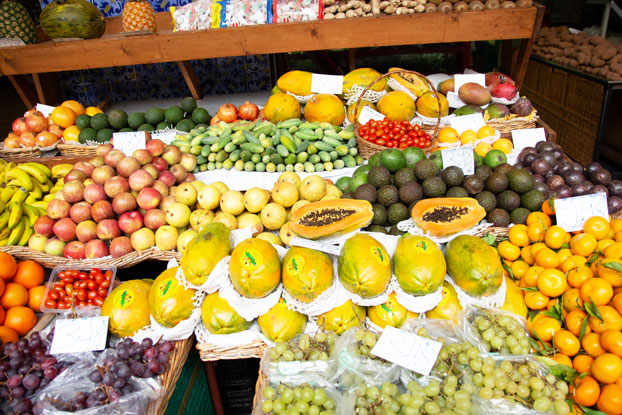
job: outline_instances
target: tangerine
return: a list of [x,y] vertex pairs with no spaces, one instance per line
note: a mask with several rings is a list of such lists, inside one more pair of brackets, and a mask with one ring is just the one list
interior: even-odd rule
[[548,248],[543,249],[539,249],[535,255],[535,260],[536,264],[545,268],[557,268],[560,262],[557,253],[552,250]]
[[622,359],[614,354],[610,353],[604,353],[595,358],[595,359],[591,366],[591,374],[598,382],[607,384],[614,383],[622,376]]
[[614,330],[607,330],[602,333],[600,338],[601,344],[606,351],[615,355],[622,358],[622,332]]
[[0,325],[2,325],[4,321],[5,317],[5,311],[3,307],[1,305],[0,307]]
[[[492,148],[494,150],[499,150],[506,154],[510,154],[512,152],[513,148],[512,142],[508,139],[504,138],[500,138],[493,143]],[[484,127],[478,131],[478,138],[482,138],[484,137],[480,137],[480,132]]]
[[459,136],[458,132],[454,128],[447,126],[448,127],[444,127],[439,131],[438,136],[438,142],[443,143],[453,143],[458,141],[459,140]]
[[564,293],[563,298],[563,306],[566,311],[570,312],[576,310],[582,310],[584,302],[580,297],[580,292],[578,288],[571,288]]
[[[496,134],[495,129],[488,125],[483,125],[477,132],[477,136],[480,140],[481,139],[493,136]],[[511,141],[510,144],[511,146]]]
[[612,304],[618,312],[622,314],[622,292],[615,294],[612,300]]
[[26,304],[28,300],[28,293],[26,289],[22,285],[15,283],[6,283],[5,291],[3,295],[0,299],[0,305],[7,309],[17,306],[22,306]]
[[566,232],[561,226],[555,225],[547,229],[545,235],[545,243],[550,247],[548,248],[557,249],[561,248],[565,240]]
[[544,270],[545,269],[539,266],[531,266],[527,271],[524,276],[524,279],[527,287],[535,287],[537,284],[537,280],[539,276]]
[[37,312],[41,312],[40,306],[41,306],[43,298],[45,293],[46,287],[44,286],[37,286],[32,288],[28,292],[28,301],[27,305],[32,309]]
[[548,216],[552,216],[555,215],[555,212],[553,199],[548,199],[542,204],[541,208],[542,212],[548,215]]
[[585,257],[577,255],[571,255],[571,256],[565,259],[561,264],[560,269],[565,273],[569,272],[570,270],[586,263],[587,259]]
[[505,240],[498,244],[497,249],[501,257],[509,261],[513,261],[517,259],[520,255],[520,248],[509,241]]
[[552,222],[551,223],[551,219],[549,216],[542,212],[532,212],[527,216],[526,223],[528,226],[533,223],[539,222],[547,228],[551,226]]
[[6,315],[4,325],[12,328],[21,336],[25,335],[34,327],[37,322],[37,319],[34,311],[28,307],[20,306],[10,308],[6,311]]
[[5,290],[5,285],[4,280],[0,279],[0,297],[2,296]]
[[70,126],[75,124],[76,116],[75,112],[70,108],[62,105],[54,108],[54,109],[50,115],[50,119],[51,119],[53,123],[63,128],[66,128]]
[[593,253],[597,245],[597,241],[594,235],[586,233],[582,233],[572,237],[570,241],[570,247],[573,253],[573,254],[582,256],[587,257]]
[[556,319],[546,316],[534,322],[531,329],[532,333],[541,340],[547,342],[553,339],[554,334],[560,330],[561,330],[561,325]]
[[606,280],[602,278],[591,278],[584,282],[580,287],[580,296],[584,303],[590,302],[590,298],[597,306],[608,304],[613,296],[613,289],[611,284]]
[[593,273],[589,266],[581,265],[577,267],[568,271],[567,280],[569,285],[575,288],[579,288],[586,282],[593,277]]
[[517,260],[512,263],[511,268],[514,278],[515,279],[517,280],[522,278],[530,268],[529,264],[521,260]]
[[600,396],[596,405],[599,410],[609,415],[622,415],[622,387],[613,384],[611,385],[607,385],[603,387]]
[[604,251],[603,254],[605,258],[622,259],[622,242],[613,242],[613,243],[607,246]]
[[583,229],[584,232],[592,235],[598,240],[606,238],[609,233],[611,229],[608,221],[604,218],[598,216],[594,216],[589,218],[584,222]]
[[606,352],[600,343],[600,334],[592,332],[592,333],[585,334],[581,340],[581,344],[584,351],[594,358]]
[[0,278],[5,281],[10,280],[14,275],[17,269],[17,264],[14,258],[9,254],[5,252],[0,252]]
[[557,353],[553,358],[553,360],[557,362],[559,364],[565,365],[571,368],[573,367],[572,362],[572,360],[566,355],[562,353]]
[[30,260],[26,260],[21,262],[17,264],[17,270],[12,282],[20,284],[27,289],[29,289],[42,284],[44,277],[44,271],[42,266],[38,263],[34,261]]
[[615,233],[622,231],[622,219],[615,219],[610,222],[610,226],[613,232],[617,232]]
[[[574,334],[567,330],[559,330],[554,334],[553,342],[555,346],[563,355],[570,356],[575,356],[579,351],[581,347],[580,343],[578,339]],[[572,367],[571,362],[568,366]]]
[[546,308],[550,299],[539,291],[529,291],[524,294],[524,299],[525,303],[529,309],[534,310],[542,310]]
[[18,342],[19,338],[19,337],[17,333],[13,328],[6,326],[2,325],[1,327],[0,325],[0,342],[3,344],[10,343],[14,343]]
[[571,250],[568,248],[562,248],[557,251],[557,255],[559,259],[559,264],[557,268],[561,270],[561,264],[573,255]]
[[[586,312],[580,309],[569,311],[565,318],[566,328],[573,334],[578,337],[580,336],[581,328],[584,322],[588,316]],[[588,323],[586,326],[584,335],[592,332],[591,328]]]
[[608,246],[609,246],[616,243],[613,239],[607,238],[606,239],[602,239],[597,242],[597,246],[596,250],[599,252],[602,252],[604,256],[604,252]]
[[[530,241],[535,242],[540,242],[544,241],[545,234],[546,232],[546,228],[542,222],[534,222],[530,224],[529,223],[527,233]],[[532,245],[532,254],[535,253]]]
[[573,401],[582,406],[588,407],[596,404],[600,395],[600,388],[598,383],[592,376],[586,376],[581,378],[577,377],[575,381],[575,385],[570,387],[571,395]]
[[534,265],[535,261],[532,254],[531,253],[531,245],[526,245],[528,246],[524,246],[521,250],[521,257],[524,261],[530,265]]
[[589,316],[589,324],[593,331],[600,334],[607,330],[616,330],[618,331],[622,330],[622,317],[614,307],[604,305],[602,306],[597,306],[598,311],[603,320],[597,317]]
[[622,263],[620,260],[612,258],[607,258],[597,262],[597,273],[600,278],[604,279],[610,283],[614,287],[622,287]]
[[523,224],[517,224],[509,229],[508,236],[510,242],[515,245],[519,247],[523,247],[528,246],[530,242],[527,233],[527,226]]
[[575,356],[573,360],[573,367],[577,372],[582,373],[590,373],[590,369],[591,365],[594,360],[591,356],[579,354],[579,355]]
[[103,113],[103,112],[100,108],[91,106],[85,109],[85,114],[91,116],[92,116],[99,113]]
[[556,269],[550,268],[552,269],[545,269],[538,277],[537,282],[537,286],[540,291],[546,296],[551,297],[557,297],[561,295],[565,292],[567,285],[566,276],[560,271]]

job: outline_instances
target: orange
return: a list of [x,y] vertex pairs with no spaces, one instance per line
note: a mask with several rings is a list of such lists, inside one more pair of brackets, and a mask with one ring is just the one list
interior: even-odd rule
[[521,260],[517,260],[512,263],[511,268],[513,274],[515,279],[517,280],[522,278],[530,268],[529,264]]
[[78,101],[72,100],[65,100],[61,105],[69,108],[74,112],[76,116],[84,114],[85,110],[84,106],[80,103]]
[[509,241],[505,240],[498,244],[497,249],[501,257],[507,260],[512,261],[516,260],[520,255],[520,248]]
[[509,229],[508,237],[510,242],[516,246],[523,247],[529,245],[529,238],[527,234],[527,226],[523,224],[517,224]]
[[[581,346],[579,340],[574,334],[567,330],[560,330],[555,333],[553,340],[555,347],[563,354],[567,356],[575,356],[579,351]],[[572,368],[572,363],[568,365]]]
[[549,216],[542,212],[533,212],[528,215],[526,222],[528,226],[533,223],[540,222],[547,228],[551,226],[552,222]]
[[566,273],[572,269],[584,264],[588,261],[585,257],[577,255],[572,255],[561,262],[561,270]]
[[535,255],[535,260],[536,264],[545,268],[557,268],[560,262],[556,252],[548,248],[540,249]]
[[78,138],[80,133],[80,131],[77,126],[73,125],[64,129],[63,133],[63,137],[65,141],[74,142],[79,142]]
[[595,359],[591,366],[591,372],[594,378],[601,383],[609,384],[611,383],[615,383],[620,376],[622,376],[622,359],[611,353],[604,353],[595,358]]
[[612,244],[608,245],[605,249],[603,253],[605,257],[605,258],[622,259],[622,242],[613,242]]
[[17,333],[13,328],[5,326],[0,326],[0,341],[2,344],[9,343],[16,343],[19,339],[19,337]]
[[534,310],[542,310],[546,308],[550,299],[539,291],[527,291],[524,295],[524,299],[525,303],[529,309]]
[[578,355],[574,357],[573,362],[573,368],[578,371],[576,372],[583,373],[590,373],[590,371],[591,365],[594,360],[591,356],[585,355]]
[[557,320],[550,317],[546,316],[533,323],[532,329],[532,333],[543,341],[548,341],[552,340],[555,333],[561,330],[561,325]]
[[598,400],[600,393],[600,388],[598,382],[591,376],[580,377],[575,378],[575,385],[570,387],[571,395],[573,401],[580,405],[588,407],[595,405]]
[[537,282],[537,286],[541,293],[549,297],[557,297],[561,295],[565,292],[567,285],[566,276],[560,271],[556,269],[545,269],[538,277]]
[[573,254],[582,256],[587,257],[594,252],[597,244],[597,241],[593,234],[583,233],[572,237],[570,243],[570,247],[573,253]]
[[473,144],[478,138],[477,133],[472,130],[466,130],[460,134],[460,142],[462,145]]
[[580,288],[580,295],[584,303],[590,302],[590,297],[596,306],[605,305],[609,303],[613,296],[613,289],[611,285],[607,280],[600,278],[591,278],[583,283]]
[[531,254],[533,257],[535,263],[535,256],[539,250],[544,249],[548,249],[548,247],[542,242],[536,242],[531,245],[531,251],[530,249]]
[[92,116],[99,113],[103,113],[103,112],[100,108],[90,106],[92,107],[87,107],[85,110],[85,114]]
[[453,143],[458,141],[459,140],[459,136],[458,131],[451,127],[444,127],[439,131],[438,136],[438,141],[441,143]]
[[[499,150],[506,154],[510,154],[512,152],[513,148],[512,142],[508,139],[504,138],[500,138],[493,143],[492,148],[492,149]],[[478,132],[478,138],[484,138],[480,136],[480,134],[481,130],[487,127],[482,127]]]
[[[488,125],[485,125],[478,130],[477,135],[479,139],[487,138],[488,137],[493,136],[496,134],[495,129]],[[511,141],[510,144],[511,146]]]
[[529,245],[525,246],[521,249],[521,257],[524,261],[530,265],[534,265],[535,261],[532,254],[531,253],[531,247],[532,246]]
[[568,248],[562,248],[557,251],[557,255],[559,259],[559,264],[557,268],[561,270],[561,264],[569,258],[573,256],[572,251]]
[[[540,222],[532,222],[528,227],[527,233],[530,241],[535,242],[540,242],[544,241],[545,234],[546,230],[545,226]],[[532,248],[532,255],[534,252]]]
[[583,229],[584,232],[592,235],[598,240],[606,238],[610,231],[610,225],[606,219],[598,216],[593,216],[588,219],[584,222]]
[[0,279],[0,297],[2,296],[5,290],[5,285],[4,280]]
[[584,351],[594,358],[606,352],[600,343],[600,334],[596,333],[588,333],[590,334],[585,334],[581,340],[581,344]]
[[[608,258],[598,261],[597,268],[597,273],[599,277],[604,279],[608,281],[613,287],[622,287],[622,268],[622,262],[618,259]],[[609,264],[606,267],[605,264]]]
[[32,288],[36,286],[41,285],[44,279],[44,271],[42,266],[36,262],[29,260],[18,263],[17,267],[17,271],[12,281],[21,285],[28,289]]
[[[581,329],[583,322],[588,316],[586,312],[580,309],[576,309],[578,310],[573,310],[568,313],[565,318],[566,328],[573,334],[578,337],[579,337]],[[589,325],[586,325],[585,334],[590,334],[592,331]]]
[[589,324],[593,331],[597,333],[602,333],[605,331],[610,329],[619,331],[622,330],[622,317],[618,311],[614,308],[610,306],[596,306],[603,320],[603,321],[595,317],[589,316]]
[[569,312],[582,309],[584,303],[583,302],[580,297],[580,293],[578,288],[571,288],[564,293],[563,298],[563,306],[565,310]]
[[21,336],[26,334],[34,327],[37,322],[37,319],[34,311],[27,307],[21,306],[17,306],[11,308],[6,311],[6,315],[4,325],[12,328]]
[[0,325],[2,325],[4,321],[5,317],[5,311],[3,307],[1,305],[0,307]]
[[544,242],[550,247],[548,248],[557,249],[561,248],[564,243],[566,232],[562,227],[555,225],[546,230]]
[[524,276],[525,281],[528,287],[535,287],[537,284],[537,280],[539,276],[544,270],[545,269],[539,266],[531,266],[527,271]]
[[613,239],[606,238],[608,239],[602,239],[597,242],[597,246],[596,250],[599,252],[602,252],[604,255],[604,252],[608,246],[609,246],[616,243]]
[[10,254],[0,251],[0,278],[5,281],[9,280],[13,277],[15,273],[17,268],[17,264],[14,258]]
[[475,146],[474,150],[479,156],[484,157],[492,148],[490,144],[484,142],[480,142]]
[[610,222],[610,226],[613,232],[617,232],[615,233],[622,231],[622,219],[615,219]]
[[622,387],[615,385],[607,385],[603,387],[599,398],[597,404],[598,410],[603,412],[609,415],[622,415]]
[[17,306],[22,306],[26,304],[28,300],[28,293],[26,289],[21,285],[16,283],[7,283],[6,286],[5,291],[3,295],[0,299],[0,305],[7,309]]
[[548,199],[542,204],[541,208],[542,212],[549,216],[551,216],[555,214],[554,203],[552,199]]
[[614,240],[617,242],[622,242],[622,231],[618,231],[620,232],[616,232],[614,236]]
[[607,330],[602,333],[600,338],[601,344],[606,351],[614,354],[619,357],[622,357],[622,332],[614,330]]
[[40,307],[45,292],[46,286],[37,286],[32,288],[28,292],[28,301],[27,306],[37,312],[41,312]]
[[562,353],[558,353],[553,357],[553,361],[554,360],[559,364],[565,365],[571,368],[573,367],[572,362],[572,360],[566,355]]
[[581,287],[584,283],[593,277],[593,273],[589,266],[581,265],[577,267],[570,270],[567,275],[567,280],[568,284],[572,287],[577,288]]
[[622,314],[622,293],[618,293],[616,294],[615,294],[612,300],[612,304],[618,312]]
[[70,126],[75,124],[76,116],[73,110],[68,107],[64,106],[56,106],[50,115],[50,117],[53,123],[63,128],[66,128]]

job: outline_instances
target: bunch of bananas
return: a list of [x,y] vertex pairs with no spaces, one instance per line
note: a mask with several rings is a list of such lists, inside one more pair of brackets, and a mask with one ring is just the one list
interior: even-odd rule
[[[33,227],[36,220],[41,216],[46,214],[47,205],[57,191],[61,190],[63,186],[63,176],[72,168],[67,169],[67,165],[54,166],[53,170],[42,164],[36,163],[24,163],[20,164],[10,163],[0,160],[0,246],[12,245],[25,246],[34,231]],[[55,184],[51,179],[58,179]]]

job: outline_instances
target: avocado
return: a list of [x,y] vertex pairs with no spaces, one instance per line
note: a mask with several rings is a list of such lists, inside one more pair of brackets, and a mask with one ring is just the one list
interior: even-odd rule
[[181,107],[185,113],[191,113],[197,108],[197,104],[196,100],[192,97],[186,97],[182,99],[181,103]]
[[98,131],[96,140],[101,143],[105,143],[109,142],[112,138],[113,134],[113,130],[109,128],[105,128]]
[[480,107],[476,105],[469,104],[463,106],[456,109],[453,114],[456,116],[460,116],[474,114],[483,114],[484,110]]
[[117,132],[132,132],[135,130],[129,127],[126,127],[121,129]]
[[475,197],[479,204],[481,206],[485,209],[486,213],[490,213],[494,209],[496,208],[497,204],[497,200],[494,194],[488,191],[483,191],[478,194]]
[[497,206],[509,212],[519,207],[521,203],[521,199],[519,195],[515,192],[510,190],[506,190],[497,195]]
[[502,173],[507,174],[513,167],[507,163],[503,163],[493,168],[493,171]]
[[485,182],[492,172],[492,170],[489,166],[481,165],[476,167],[474,171],[476,175],[480,177]]
[[135,130],[141,125],[145,123],[144,113],[142,112],[133,112],[135,113],[131,113],[128,117],[128,123],[129,127]]
[[531,190],[523,194],[520,198],[521,204],[524,208],[528,209],[533,212],[534,211],[539,211],[542,205],[546,199],[543,193],[537,190]]
[[406,161],[406,166],[414,168],[417,163],[421,160],[426,158],[425,152],[421,149],[414,146],[412,146],[402,150]]
[[181,107],[177,106],[171,106],[165,110],[165,120],[170,123],[175,124],[176,124],[184,118],[184,113]]
[[395,186],[391,185],[385,185],[378,190],[377,201],[383,205],[387,208],[393,204],[399,202],[399,195],[398,190]]
[[381,161],[381,165],[387,168],[391,173],[395,173],[400,169],[406,166],[406,160],[404,155],[401,150],[397,149],[387,149],[382,151],[380,157]]
[[475,167],[478,167],[483,165],[483,157],[482,157],[474,151],[473,150],[474,163]]
[[168,128],[172,128],[173,127],[172,124],[167,123],[166,121],[162,121],[156,125],[156,130],[163,130]]
[[387,234],[387,230],[382,226],[376,225],[371,225],[364,229],[368,232],[375,232],[380,233]]
[[495,194],[498,194],[502,192],[507,189],[508,185],[508,179],[506,175],[502,173],[498,172],[492,172],[488,178],[485,183],[485,189]]
[[426,198],[432,198],[439,197],[443,196],[446,190],[446,186],[443,180],[440,177],[435,176],[427,178],[423,181],[422,186],[423,193]]
[[355,199],[368,201],[370,203],[375,203],[377,198],[377,191],[375,187],[368,183],[366,183],[361,185],[355,190],[354,195]]
[[445,197],[452,198],[456,198],[469,197],[467,190],[462,187],[458,186],[454,186],[447,190],[446,194],[445,192]]
[[343,176],[337,180],[335,184],[338,189],[342,192],[344,192],[348,190],[351,178],[347,176]]
[[376,153],[370,157],[367,164],[371,167],[380,166],[381,164],[381,153]]
[[137,131],[151,131],[149,132],[155,131],[155,127],[153,125],[146,123],[144,123],[137,128]]
[[128,123],[128,115],[124,111],[117,109],[113,109],[115,110],[110,111],[108,115],[108,120],[109,124],[113,129],[118,130],[127,127]]
[[388,169],[382,166],[373,166],[369,171],[367,176],[368,178],[368,183],[372,184],[376,189],[378,189],[383,186],[391,183],[391,174]]
[[110,126],[108,119],[108,118],[105,114],[99,113],[91,117],[90,122],[91,128],[92,128],[98,131],[105,128],[109,128]]
[[430,177],[437,176],[440,170],[440,169],[434,161],[430,159],[425,159],[419,161],[415,167],[415,174],[417,179],[422,183],[426,178]]
[[400,203],[395,203],[389,207],[387,211],[388,220],[390,224],[395,225],[400,222],[409,218],[410,216],[408,208],[404,204]]
[[401,202],[408,205],[421,199],[423,195],[422,187],[416,182],[409,182],[399,188],[399,198]]
[[533,176],[527,171],[523,169],[513,169],[506,173],[507,178],[509,182],[509,188],[517,193],[522,194],[526,193],[532,189],[534,183]]
[[210,114],[209,113],[206,109],[199,107],[192,111],[191,117],[192,121],[196,123],[197,124],[205,123],[206,124],[210,122],[211,118]]
[[374,215],[372,220],[372,224],[376,225],[380,225],[382,226],[386,224],[388,219],[387,215],[387,211],[385,207],[382,205],[378,203],[374,203],[372,206],[373,211]]
[[89,141],[93,142],[97,140],[97,131],[92,128],[88,127],[81,130],[79,136],[78,135],[78,140],[81,144],[85,144]]
[[397,225],[395,225],[391,227],[388,233],[390,235],[397,236],[401,236],[405,234],[407,232],[402,231],[397,228]]
[[475,175],[470,175],[464,178],[463,185],[462,185],[467,191],[471,195],[475,195],[479,193],[483,190],[484,186],[484,182],[479,176]]
[[91,116],[86,114],[82,114],[76,117],[75,125],[79,128],[78,129],[81,131],[86,128],[90,128],[90,124]]
[[372,167],[367,164],[366,165],[362,165],[355,169],[354,173],[353,171],[353,176],[362,173],[367,174],[371,168]]
[[443,169],[444,165],[443,167],[442,155],[440,149],[436,151],[432,152],[429,157],[429,160],[432,160],[437,166],[439,171]]
[[521,207],[518,208],[513,210],[510,215],[511,221],[511,223],[516,224],[525,224],[526,222],[527,216],[531,213],[528,209]]
[[393,178],[394,184],[399,188],[405,184],[411,182],[416,181],[415,173],[414,168],[408,167],[403,167],[396,172]]
[[510,223],[510,214],[506,211],[502,209],[497,208],[492,211],[486,216],[486,220],[491,223],[498,227],[508,227]]
[[180,131],[186,132],[190,132],[195,126],[195,123],[190,119],[183,119],[177,123],[175,128]]
[[445,184],[449,187],[453,187],[461,185],[464,179],[464,174],[461,168],[457,166],[450,166],[446,168],[441,172],[441,177]]
[[343,192],[341,198],[342,199],[354,199],[354,193],[352,192],[348,189],[348,190]]
[[150,124],[155,125],[156,125],[164,121],[165,116],[165,112],[162,108],[152,107],[147,110],[144,114],[145,123],[146,122]]
[[354,192],[359,186],[368,182],[367,177],[368,179],[368,177],[366,173],[362,173],[360,174],[353,174],[353,175],[349,183],[349,190],[354,193]]

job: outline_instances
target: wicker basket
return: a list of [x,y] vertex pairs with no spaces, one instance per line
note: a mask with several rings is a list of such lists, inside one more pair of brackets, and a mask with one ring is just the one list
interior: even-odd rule
[[97,146],[86,145],[69,143],[59,143],[57,147],[63,156],[95,156],[96,152]]
[[64,257],[54,256],[25,247],[19,246],[5,246],[0,248],[0,251],[6,252],[17,258],[36,261],[46,268],[52,268],[59,265],[63,265],[79,267],[96,267],[105,265],[114,266],[118,268],[127,268],[135,265],[147,260],[154,260],[167,261],[171,259],[180,260],[181,256],[177,251],[162,251],[155,248],[150,248],[146,250],[132,252],[123,256],[116,258],[111,257],[94,259],[72,260]]
[[248,344],[235,347],[222,347],[207,343],[198,343],[197,348],[199,352],[201,360],[206,361],[243,359],[252,358],[261,358],[267,345],[261,340],[256,340]]
[[[358,134],[358,129],[359,125],[357,117],[355,117],[354,126],[355,124],[355,134],[358,147],[359,153],[364,159],[368,159],[373,155],[389,148],[384,146],[378,145],[365,140]],[[354,114],[358,114],[358,109],[362,98],[372,85],[385,77],[400,73],[408,73],[413,74],[422,78],[428,83],[431,89],[436,95],[439,108],[441,108],[440,98],[436,89],[429,79],[423,75],[415,71],[407,70],[399,70],[395,71],[389,72],[380,76],[374,80],[364,89],[356,103]],[[431,136],[431,145],[421,150],[428,151],[434,148],[439,129],[440,128],[441,116],[440,111],[439,113],[437,123],[435,127],[431,131],[427,131]]]
[[190,338],[176,342],[174,350],[169,355],[169,363],[167,371],[162,375],[160,376],[160,380],[165,389],[164,394],[158,399],[150,403],[147,413],[155,415],[163,415],[166,411],[169,401],[175,389],[175,385],[180,377],[183,368],[194,341],[194,337],[190,337]]
[[486,124],[498,131],[502,134],[511,134],[511,130],[527,129],[531,129],[536,127],[536,121],[535,117],[530,119],[520,118],[516,118],[508,120],[501,121],[497,120],[488,120]]
[[0,158],[7,159],[22,158],[31,157],[41,157],[42,153],[40,149],[36,147],[7,148],[3,145],[0,145]]
[[478,232],[477,232],[475,236],[482,237],[488,234],[491,234],[496,236],[497,237],[507,238],[509,233],[509,227],[496,227],[492,226],[494,227],[489,227]]

